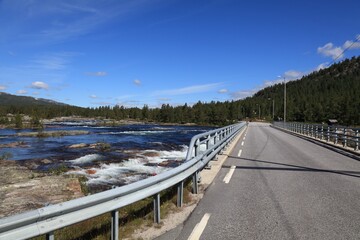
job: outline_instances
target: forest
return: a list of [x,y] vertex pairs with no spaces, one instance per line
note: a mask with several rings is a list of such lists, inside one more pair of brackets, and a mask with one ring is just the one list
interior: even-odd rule
[[[19,115],[23,114],[31,116],[35,123],[42,119],[64,116],[99,117],[118,120],[127,119],[133,119],[147,122],[170,123],[178,124],[191,123],[202,125],[226,125],[239,120],[246,120],[259,119],[268,121],[277,120],[283,120],[284,102],[284,84],[280,83],[260,90],[252,96],[241,100],[220,102],[198,102],[191,106],[187,104],[180,106],[173,106],[165,104],[158,108],[149,108],[146,104],[141,108],[136,107],[128,108],[121,106],[104,106],[93,108],[85,108],[67,105],[49,101],[38,103],[24,104],[24,100],[17,98],[17,101],[3,100],[4,94],[0,95],[0,124],[5,124],[9,122],[7,114]],[[318,123],[325,122],[329,119],[337,119],[340,125],[360,126],[360,57],[354,57],[340,62],[320,71],[316,71],[298,80],[290,81],[286,83],[287,95],[287,109],[286,121],[292,121]]]

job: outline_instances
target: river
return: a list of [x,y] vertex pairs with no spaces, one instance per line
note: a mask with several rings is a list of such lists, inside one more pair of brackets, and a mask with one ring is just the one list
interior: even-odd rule
[[[88,186],[95,191],[102,190],[131,183],[150,176],[158,174],[179,164],[185,157],[190,140],[195,135],[213,129],[208,127],[190,126],[167,126],[152,124],[139,124],[123,125],[111,127],[97,126],[90,122],[58,122],[60,123],[46,125],[44,131],[68,131],[79,130],[90,132],[85,135],[40,138],[36,137],[19,137],[16,133],[36,131],[29,129],[18,130],[8,129],[0,129],[0,145],[18,142],[22,142],[21,146],[0,148],[0,155],[5,153],[10,155],[9,160],[18,161],[22,164],[26,164],[36,171],[47,171],[65,166],[66,170],[63,174],[81,175],[86,177]],[[100,143],[106,144],[109,148],[104,152],[93,146]],[[86,147],[76,148],[70,148],[75,144],[81,144]]]

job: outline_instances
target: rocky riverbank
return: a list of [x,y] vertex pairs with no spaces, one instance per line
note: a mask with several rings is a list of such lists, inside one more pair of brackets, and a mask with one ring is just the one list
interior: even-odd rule
[[14,161],[0,160],[0,218],[16,214],[35,209],[52,204],[56,204],[68,200],[78,198],[83,196],[78,178],[67,175],[51,175],[35,172],[26,167],[21,165]]

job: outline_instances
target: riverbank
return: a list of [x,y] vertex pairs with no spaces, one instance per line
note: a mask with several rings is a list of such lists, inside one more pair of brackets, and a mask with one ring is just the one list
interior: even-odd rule
[[66,201],[84,196],[81,190],[81,186],[78,178],[73,176],[40,173],[31,170],[27,167],[21,165],[14,161],[6,160],[0,160],[0,218],[43,207],[48,205],[60,203]]

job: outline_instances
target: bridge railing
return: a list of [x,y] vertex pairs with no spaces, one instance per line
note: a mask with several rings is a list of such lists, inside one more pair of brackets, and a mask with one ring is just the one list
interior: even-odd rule
[[294,122],[274,122],[273,125],[277,127],[285,129],[293,132],[311,137],[317,139],[325,141],[329,143],[332,143],[336,145],[341,145],[346,148],[351,148],[355,151],[359,151],[360,133],[360,128],[352,128],[341,126],[336,126],[317,124],[310,124]]
[[73,224],[98,216],[102,214],[111,212],[111,239],[118,239],[119,227],[119,214],[118,210],[123,207],[149,197],[154,196],[154,221],[160,223],[160,192],[177,185],[177,204],[180,208],[183,203],[183,193],[184,181],[191,177],[193,184],[193,192],[198,193],[198,174],[216,155],[226,147],[246,125],[244,122],[217,129],[194,136],[190,142],[185,162],[179,166],[152,177],[127,185],[77,199],[45,207],[39,209],[0,219],[0,239],[4,239],[8,240],[15,239],[25,239],[46,234],[47,239],[54,239],[54,231]]

